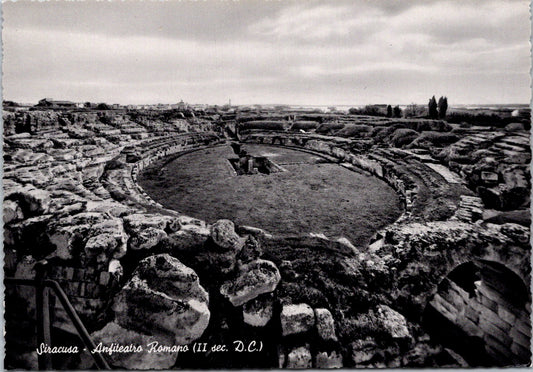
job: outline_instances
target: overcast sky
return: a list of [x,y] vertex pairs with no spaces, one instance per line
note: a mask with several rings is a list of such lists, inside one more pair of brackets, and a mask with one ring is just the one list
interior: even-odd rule
[[44,97],[67,100],[118,103],[172,103],[182,99],[187,102],[223,104],[230,98],[234,104],[264,103],[357,105],[372,103],[407,104],[413,102],[425,104],[430,96],[448,95],[450,104],[471,103],[530,103],[529,0],[456,0],[414,1],[403,0],[307,1],[205,1],[175,2],[11,2],[3,4],[3,99],[34,103]]

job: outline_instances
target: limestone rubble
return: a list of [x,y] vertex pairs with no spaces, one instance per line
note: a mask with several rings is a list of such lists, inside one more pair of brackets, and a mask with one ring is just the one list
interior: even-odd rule
[[[448,273],[464,262],[490,261],[502,265],[528,286],[530,282],[530,232],[528,223],[531,185],[529,132],[511,123],[504,131],[493,128],[463,128],[440,121],[337,116],[334,124],[328,116],[310,117],[291,123],[280,117],[282,124],[268,130],[261,117],[223,119],[221,115],[187,118],[181,114],[169,119],[156,113],[39,111],[4,112],[4,243],[6,276],[34,279],[37,260],[48,260],[47,278],[58,281],[95,339],[103,342],[146,343],[155,340],[185,345],[201,338],[211,339],[234,309],[239,316],[238,321],[254,327],[254,332],[278,332],[281,365],[288,368],[387,367],[423,367],[441,358],[454,365],[467,363],[439,346],[432,346],[414,319],[421,316],[429,302],[447,305],[435,294]],[[137,184],[137,176],[154,162],[179,153],[221,143],[228,133],[238,133],[240,143],[289,146],[331,157],[346,167],[362,170],[386,181],[399,194],[405,209],[399,220],[378,232],[369,247],[357,247],[345,239],[293,238],[287,245],[317,255],[330,252],[329,279],[301,268],[296,259],[278,258],[277,238],[259,229],[234,225],[233,221],[223,220],[210,224],[162,207]],[[527,359],[532,328],[523,315],[531,311],[529,301],[514,313],[487,296],[495,292],[479,285],[473,292],[492,311],[484,327],[499,333],[500,319],[521,319],[518,327],[509,327],[509,351],[493,342],[493,356],[504,350],[516,361]],[[166,370],[180,364],[175,355],[117,355],[108,358],[113,367]],[[34,292],[18,287],[5,293],[28,305],[21,312],[34,312]],[[54,327],[74,333],[69,319],[56,301]]]
[[263,260],[256,260],[240,267],[237,277],[226,282],[222,285],[220,291],[223,296],[227,297],[233,306],[240,306],[262,294],[274,291],[281,278],[278,269],[271,261]]
[[162,254],[149,257],[141,261],[131,278],[118,294],[113,305],[116,321],[121,327],[146,334],[171,338],[176,344],[181,345],[187,344],[201,336],[209,322],[210,314],[208,306],[208,294],[199,283],[199,278],[193,270],[185,266],[177,259],[166,254]]

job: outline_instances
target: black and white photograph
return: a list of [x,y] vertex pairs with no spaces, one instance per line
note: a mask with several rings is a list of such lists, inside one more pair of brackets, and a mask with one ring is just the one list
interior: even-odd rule
[[3,236],[4,370],[175,370],[493,368],[531,366],[531,43],[530,0],[328,0],[2,1]]

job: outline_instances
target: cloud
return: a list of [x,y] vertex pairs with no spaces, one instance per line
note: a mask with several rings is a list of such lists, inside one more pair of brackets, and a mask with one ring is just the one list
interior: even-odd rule
[[488,1],[444,1],[432,3],[424,3],[413,7],[401,14],[390,19],[392,29],[398,31],[400,35],[406,33],[417,33],[427,35],[434,42],[446,44],[452,44],[466,40],[485,39],[494,43],[506,43],[527,42],[529,33],[529,13],[527,8],[528,4],[524,1]]
[[250,31],[254,34],[281,39],[289,39],[313,41],[328,39],[332,39],[338,37],[343,38],[355,34],[362,35],[366,33],[367,26],[374,21],[376,15],[368,11],[355,15],[353,7],[346,5],[321,5],[310,7],[304,4],[298,4],[282,9],[274,18],[266,18],[250,27]]
[[230,97],[237,103],[269,102],[341,104],[384,102],[408,103],[412,101],[425,102],[429,94],[447,95],[465,102],[529,102],[529,14],[527,1],[468,0],[459,2],[450,0],[405,2],[377,0],[373,1],[243,2],[160,2],[4,3],[4,90],[6,98],[24,101],[35,101],[45,96],[69,99],[120,102],[174,102],[181,98],[194,102],[223,103]]

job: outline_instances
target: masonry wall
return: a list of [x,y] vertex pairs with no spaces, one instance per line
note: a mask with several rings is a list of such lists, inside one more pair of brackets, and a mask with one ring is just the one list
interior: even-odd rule
[[475,282],[475,289],[471,294],[452,281],[447,279],[441,284],[440,289],[428,305],[455,325],[463,332],[464,336],[474,339],[476,338],[484,343],[485,352],[500,365],[519,364],[529,363],[531,355],[530,350],[531,325],[529,317],[530,307],[530,301],[520,305],[510,300],[506,290],[511,290],[515,288],[505,288],[506,283],[497,277],[497,273],[487,270],[483,270],[481,280]]
[[264,136],[256,134],[247,138],[246,142],[262,144],[279,144],[283,146],[295,146],[326,154],[364,170],[379,178],[384,180],[400,194],[405,203],[406,215],[410,213],[417,194],[416,188],[409,189],[401,178],[392,171],[383,166],[378,160],[372,159],[367,156],[352,154],[351,152],[324,140],[311,139],[304,142],[299,137],[289,138],[277,136]]

